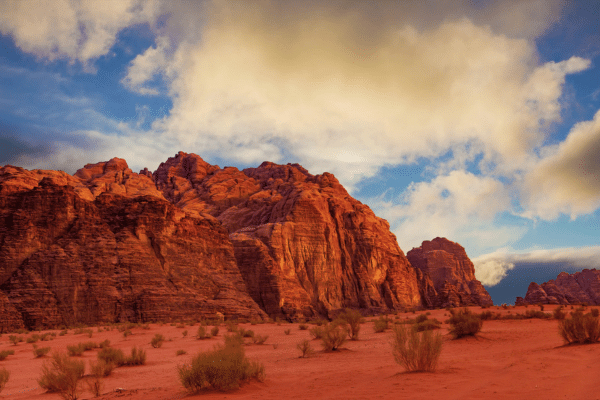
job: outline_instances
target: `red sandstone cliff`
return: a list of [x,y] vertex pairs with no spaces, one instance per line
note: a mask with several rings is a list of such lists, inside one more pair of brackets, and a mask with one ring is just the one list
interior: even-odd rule
[[540,285],[534,282],[529,285],[525,298],[517,297],[515,304],[519,305],[526,304],[560,304],[565,305],[586,303],[590,305],[600,305],[600,271],[595,269],[586,269],[572,274],[561,272],[555,280],[551,280]]
[[344,306],[379,311],[393,309],[491,303],[488,293],[474,277],[473,265],[460,245],[439,238],[409,252],[416,256],[413,266],[401,250],[386,221],[375,216],[367,206],[352,198],[332,174],[313,175],[297,164],[279,165],[268,162],[242,171],[232,167],[221,168],[207,163],[197,155],[180,152],[151,173],[146,169],[134,174],[122,158],[85,166],[72,176],[60,171],[30,171],[10,166],[0,167],[0,316],[8,329],[21,326],[36,327],[78,322],[91,323],[125,320],[140,321],[207,316],[220,312],[226,315],[259,318],[269,315],[289,317],[330,315]]
[[431,279],[435,292],[430,295],[433,307],[452,307],[472,305],[493,305],[492,299],[481,283],[476,279],[474,266],[462,246],[445,238],[437,238],[430,241],[424,241],[420,247],[410,250],[407,255],[411,265],[418,269]]

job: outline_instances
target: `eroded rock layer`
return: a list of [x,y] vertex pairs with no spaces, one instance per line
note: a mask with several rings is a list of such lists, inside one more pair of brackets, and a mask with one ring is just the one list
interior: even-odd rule
[[595,269],[586,269],[570,274],[562,271],[555,280],[551,280],[540,285],[534,282],[530,283],[525,298],[517,297],[515,304],[519,305],[530,304],[560,304],[564,305],[585,303],[589,305],[600,305],[600,271]]
[[462,246],[445,238],[437,238],[430,241],[424,241],[420,247],[410,250],[407,254],[410,264],[430,278],[435,291],[430,291],[429,298],[431,303],[429,307],[453,307],[473,305],[489,306],[493,304],[491,297],[480,282],[476,279],[474,266]]

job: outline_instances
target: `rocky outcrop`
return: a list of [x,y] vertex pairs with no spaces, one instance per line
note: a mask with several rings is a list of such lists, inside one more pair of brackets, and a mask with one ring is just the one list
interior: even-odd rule
[[28,170],[10,166],[0,167],[0,312],[9,326],[41,327],[60,324],[109,322],[125,320],[142,321],[219,315],[251,318],[332,316],[345,306],[375,312],[407,308],[492,303],[488,294],[474,277],[474,267],[459,244],[437,238],[412,251],[414,266],[403,253],[386,221],[377,217],[367,206],[352,198],[332,174],[313,175],[298,164],[279,165],[268,162],[246,170],[210,165],[197,155],[180,152],[160,165],[153,173],[146,169],[134,174],[122,158],[87,165],[72,176],[60,171]]
[[54,179],[46,177],[30,190],[18,190],[0,197],[0,304],[4,295],[9,301],[9,306],[0,307],[0,311],[20,318],[12,324],[36,328],[64,324],[127,321],[154,321],[166,319],[212,317],[218,312],[230,317],[262,318],[266,316],[249,295],[236,263],[232,246],[225,228],[214,217],[197,218],[186,215],[182,210],[162,198],[151,196],[128,197],[110,192],[111,186],[92,201],[82,198],[73,186],[56,184]]
[[589,305],[600,305],[600,271],[593,269],[586,269],[572,274],[561,272],[555,280],[551,280],[540,285],[534,282],[529,285],[525,298],[517,297],[515,305],[536,304],[559,304],[564,305],[585,303]]
[[164,196],[187,212],[200,215],[207,213],[218,219],[229,231],[238,265],[252,298],[270,315],[287,317],[325,315],[344,307],[351,307],[376,310],[426,306],[421,295],[416,272],[410,265],[385,220],[376,217],[368,207],[351,197],[333,175],[326,173],[314,176],[297,164],[279,165],[267,162],[258,167],[241,170],[231,167],[222,169],[208,164],[196,155],[181,153],[161,165],[153,175]]
[[472,305],[493,305],[492,299],[481,283],[476,279],[474,266],[462,246],[445,238],[437,238],[430,241],[424,241],[420,247],[411,250],[406,254],[411,264],[425,275],[429,277],[435,290],[427,295],[432,307],[454,307]]

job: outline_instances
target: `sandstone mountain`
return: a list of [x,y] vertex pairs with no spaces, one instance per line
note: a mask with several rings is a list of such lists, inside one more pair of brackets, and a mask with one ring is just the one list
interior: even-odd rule
[[[31,328],[62,324],[209,317],[219,313],[246,318],[330,316],[344,306],[373,312],[414,307],[434,307],[449,304],[487,304],[489,296],[473,276],[472,265],[461,247],[447,240],[440,255],[414,268],[401,250],[386,221],[375,216],[367,206],[352,198],[332,174],[312,175],[298,164],[279,165],[268,162],[248,170],[210,165],[196,155],[181,152],[151,173],[146,169],[134,174],[122,158],[85,166],[72,176],[60,171],[27,170],[10,166],[0,167],[0,316],[5,330],[24,325]],[[437,273],[445,273],[441,286]]]
[[560,304],[564,305],[585,303],[589,305],[600,305],[600,271],[595,269],[586,269],[572,274],[561,272],[555,280],[551,280],[540,285],[534,282],[530,282],[525,298],[517,297],[515,305],[534,304]]
[[473,305],[483,305],[488,306],[493,304],[491,297],[480,282],[476,279],[474,266],[462,246],[445,238],[438,237],[430,241],[424,241],[420,247],[412,249],[407,255],[411,265],[430,277],[435,292],[430,295],[431,307],[453,307]]

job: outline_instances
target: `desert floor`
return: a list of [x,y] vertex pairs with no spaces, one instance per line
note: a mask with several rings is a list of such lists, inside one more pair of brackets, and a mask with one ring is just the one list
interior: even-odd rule
[[[321,351],[320,340],[310,342],[317,353],[308,358],[300,358],[295,345],[303,339],[311,337],[308,331],[299,330],[298,324],[239,324],[244,328],[269,337],[264,345],[245,345],[246,355],[263,363],[267,374],[265,382],[251,382],[232,392],[205,392],[193,395],[188,394],[179,382],[176,366],[188,362],[200,351],[212,349],[215,344],[222,343],[226,328],[222,325],[217,337],[206,340],[194,339],[198,325],[181,328],[167,324],[160,326],[153,323],[149,330],[134,327],[132,335],[126,338],[117,330],[97,332],[95,327],[92,339],[84,334],[74,335],[73,330],[50,341],[36,343],[41,347],[49,346],[54,350],[66,351],[66,346],[80,342],[110,340],[111,346],[122,349],[127,355],[133,346],[141,347],[147,351],[147,365],[116,368],[110,377],[105,378],[102,399],[132,398],[137,399],[370,399],[600,399],[600,344],[584,345],[564,345],[555,320],[514,320],[485,321],[479,336],[453,340],[448,333],[448,324],[442,324],[443,346],[436,373],[407,373],[395,362],[391,352],[390,331],[374,334],[372,321],[362,325],[359,340],[346,342],[341,350],[327,353]],[[15,354],[0,362],[0,366],[10,370],[11,377],[0,397],[8,399],[61,399],[58,394],[45,393],[37,384],[42,364],[50,357],[34,358],[31,345],[23,342],[15,346],[8,342],[8,333],[0,337],[0,350],[15,350]],[[162,333],[167,339],[161,348],[153,348],[149,342],[156,333]],[[511,307],[507,310],[492,307],[491,311],[503,313],[525,313],[526,307]],[[447,310],[432,310],[430,316],[444,322],[448,317]],[[97,349],[78,357],[86,361],[86,372],[90,371],[87,360],[96,360]],[[94,398],[90,391],[83,391],[81,399]],[[402,319],[416,316],[411,313],[397,314]],[[185,355],[176,356],[176,350],[188,351]],[[545,306],[545,312],[553,311],[554,306]],[[481,312],[480,307],[472,307],[473,312]],[[186,338],[181,334],[184,330],[190,331]],[[289,336],[284,333],[285,329],[291,329]]]

